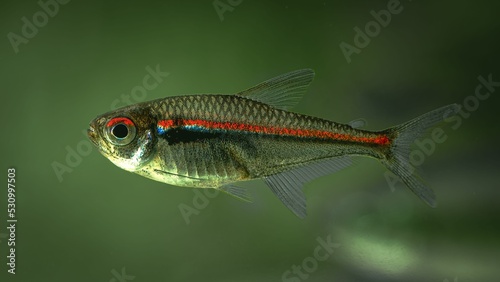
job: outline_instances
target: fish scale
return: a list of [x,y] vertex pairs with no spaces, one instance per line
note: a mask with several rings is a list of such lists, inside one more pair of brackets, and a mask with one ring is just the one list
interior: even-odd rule
[[[168,119],[173,117],[183,119],[199,119],[218,122],[229,122],[268,126],[276,126],[276,120],[284,127],[293,127],[297,129],[322,130],[343,134],[349,134],[353,136],[366,137],[373,137],[377,135],[370,132],[359,130],[354,130],[348,126],[305,115],[302,115],[273,108],[262,103],[231,95],[202,95],[200,96],[181,96],[181,101],[175,101],[175,98],[167,98],[160,101],[152,102],[152,109],[155,109],[155,115],[160,119]],[[164,104],[172,104],[176,106],[168,107],[168,111],[163,111]],[[242,103],[242,108],[231,106],[231,105]],[[192,99],[192,103],[188,105],[182,102]],[[204,105],[205,109],[201,108],[200,105]],[[228,107],[231,110],[223,110]],[[227,106],[219,106],[222,104]]]
[[[232,95],[199,95],[168,98],[153,102],[152,109],[163,109],[162,104],[171,104],[175,105],[173,112],[156,112],[155,115],[161,120],[175,120],[170,123],[181,128],[187,120],[205,132],[217,132],[221,129],[207,128],[202,122],[224,123],[227,128],[223,130],[226,137],[231,136],[239,138],[226,138],[237,146],[241,139],[249,140],[259,148],[258,156],[250,154],[235,157],[246,160],[244,164],[237,163],[244,168],[238,173],[227,173],[225,164],[238,162],[233,158],[221,155],[221,151],[215,151],[205,156],[211,160],[210,164],[215,168],[213,174],[221,180],[214,185],[219,185],[226,181],[232,181],[235,177],[241,179],[242,171],[248,172],[250,177],[259,177],[280,172],[295,166],[299,163],[340,155],[348,150],[352,153],[380,156],[379,152],[357,144],[349,144],[350,141],[320,138],[309,131],[324,131],[334,134],[341,134],[352,137],[374,138],[380,134],[355,130],[348,126],[326,121],[321,119],[277,109],[260,102]],[[307,142],[306,147],[314,147],[315,149],[306,154],[310,150],[298,148],[297,142]],[[184,164],[179,162],[177,173],[181,174],[185,173]],[[277,128],[271,121],[278,120],[282,128]],[[307,132],[311,136],[298,136],[301,131]],[[264,129],[257,133],[254,128],[261,126]],[[185,159],[175,160],[183,163],[190,161]],[[204,106],[206,110],[200,113],[198,109]],[[251,114],[243,115],[241,111],[245,112],[251,110]],[[347,147],[348,149],[337,150],[336,147]],[[233,105],[242,104],[241,110]],[[185,155],[196,157],[195,153],[189,155],[186,151]],[[288,134],[281,136],[283,131]],[[242,130],[233,130],[239,128],[245,128]],[[220,143],[213,145],[220,147]]]

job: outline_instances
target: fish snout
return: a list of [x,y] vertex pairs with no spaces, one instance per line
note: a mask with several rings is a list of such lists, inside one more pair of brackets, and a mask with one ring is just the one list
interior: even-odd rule
[[98,134],[95,127],[95,123],[93,121],[89,126],[88,130],[87,128],[87,133],[88,137],[93,144],[97,146],[98,146]]

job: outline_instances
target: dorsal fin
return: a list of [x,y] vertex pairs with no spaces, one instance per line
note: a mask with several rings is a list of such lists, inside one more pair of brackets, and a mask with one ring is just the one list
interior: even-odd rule
[[306,92],[309,85],[312,81],[315,74],[312,69],[302,69],[300,70],[292,71],[265,81],[259,84],[237,94],[236,95],[264,103],[279,109],[283,109],[285,110],[295,106]]

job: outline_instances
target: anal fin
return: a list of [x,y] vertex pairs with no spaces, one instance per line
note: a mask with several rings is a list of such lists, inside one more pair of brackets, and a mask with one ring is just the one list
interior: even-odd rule
[[299,167],[277,174],[265,177],[265,181],[272,191],[283,203],[287,207],[300,218],[304,218],[307,214],[306,207],[306,199],[302,189],[304,184],[316,178],[336,172],[351,165],[353,160],[348,156],[342,156],[315,161]]

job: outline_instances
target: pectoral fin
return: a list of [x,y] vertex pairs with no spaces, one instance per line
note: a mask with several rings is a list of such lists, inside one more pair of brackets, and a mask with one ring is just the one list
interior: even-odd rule
[[203,180],[207,180],[204,178],[190,177],[190,176],[178,174],[173,173],[160,170],[156,169],[153,170],[157,173],[158,173],[166,175],[170,175],[178,177],[190,179],[195,180],[199,180],[197,181]]
[[228,184],[217,188],[221,191],[246,202],[252,202],[252,199],[250,195],[247,190],[247,189],[237,186],[233,184]]

